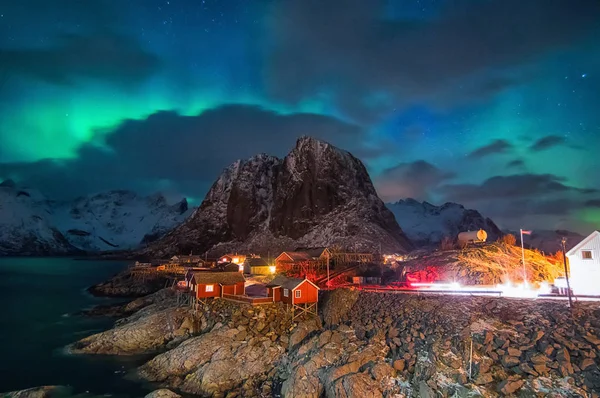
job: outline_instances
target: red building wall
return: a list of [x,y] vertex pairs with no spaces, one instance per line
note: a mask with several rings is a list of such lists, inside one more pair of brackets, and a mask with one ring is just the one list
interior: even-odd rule
[[[297,287],[293,293],[294,297],[293,302],[297,304],[306,303],[313,303],[318,301],[318,289],[314,286],[306,281],[305,281]],[[296,299],[295,295],[295,291],[298,290],[301,292],[301,297]]]
[[220,297],[221,295],[221,286],[218,284],[212,284],[213,288],[213,292],[206,292],[206,288],[207,284],[199,284],[194,286],[197,288],[196,293],[196,298],[200,299],[214,297]]
[[275,287],[277,288],[269,287],[267,293],[269,297],[274,297],[274,300],[272,301],[276,302],[281,301],[281,295],[282,289],[279,287]]

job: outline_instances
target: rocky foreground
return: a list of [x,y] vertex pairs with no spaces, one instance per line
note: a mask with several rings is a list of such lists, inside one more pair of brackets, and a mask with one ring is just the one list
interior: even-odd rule
[[[576,309],[569,310],[565,302],[504,299],[480,297],[425,296],[373,293],[340,289],[323,294],[320,317],[294,322],[283,304],[253,307],[216,299],[196,313],[185,307],[178,307],[173,294],[165,290],[131,303],[138,311],[117,322],[114,329],[87,338],[73,345],[73,352],[89,354],[114,354],[125,355],[156,352],[156,356],[137,370],[137,376],[181,394],[218,397],[460,397],[485,397],[508,396],[531,397],[597,397],[600,390],[600,310],[595,303],[578,303]],[[159,394],[171,394],[163,389]]]

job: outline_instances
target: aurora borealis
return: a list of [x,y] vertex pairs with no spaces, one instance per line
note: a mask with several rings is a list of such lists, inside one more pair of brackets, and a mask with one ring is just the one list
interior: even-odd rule
[[222,169],[234,160],[265,152],[283,157],[300,134],[313,135],[350,151],[365,162],[384,201],[412,197],[438,204],[451,200],[479,210],[505,228],[566,228],[586,233],[600,226],[600,64],[600,4],[595,0],[384,1],[380,0],[133,0],[129,1],[23,0],[0,3],[0,177],[38,188],[50,197],[63,198],[110,189],[132,189],[144,194],[160,190],[199,201]]

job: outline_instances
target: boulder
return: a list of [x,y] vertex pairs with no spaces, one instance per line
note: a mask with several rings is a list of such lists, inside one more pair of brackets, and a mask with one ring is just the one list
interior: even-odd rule
[[383,398],[383,394],[378,383],[366,374],[362,373],[354,373],[345,376],[337,380],[327,388],[327,397],[336,398]]
[[71,392],[70,388],[62,386],[41,386],[28,389],[4,393],[0,393],[3,398],[50,398],[65,397],[70,396]]
[[[176,337],[175,332],[187,314],[187,309],[179,308],[168,308],[156,311],[146,311],[145,316],[137,316],[132,322],[124,322],[116,328],[87,337],[71,345],[68,350],[73,353],[120,355],[130,355],[153,352],[161,348],[168,342]],[[145,309],[156,310],[155,304]]]
[[146,395],[144,398],[181,398],[181,396],[167,389],[160,389],[152,392]]
[[498,391],[506,395],[512,394],[519,390],[525,383],[525,381],[523,380],[506,380],[498,384]]
[[240,341],[235,337],[241,330],[222,327],[203,335],[183,342],[178,347],[156,357],[140,368],[138,372],[140,376],[148,380],[161,382],[167,380],[184,392],[201,395],[219,395],[244,385],[251,387],[253,380],[264,376],[271,372],[285,350],[266,337],[254,338],[247,341]]

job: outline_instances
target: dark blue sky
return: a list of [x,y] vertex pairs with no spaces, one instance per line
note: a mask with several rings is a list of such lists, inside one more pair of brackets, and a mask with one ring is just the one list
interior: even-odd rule
[[107,189],[128,188],[144,193],[160,190],[199,201],[222,169],[236,159],[262,152],[284,156],[299,135],[314,135],[353,152],[365,162],[384,201],[410,197],[433,202],[456,201],[478,209],[506,228],[570,228],[585,232],[600,225],[600,157],[599,73],[600,3],[594,0],[377,1],[349,0],[245,1],[204,0],[58,1],[24,0],[0,5],[0,175],[38,188],[53,197],[68,197]]

